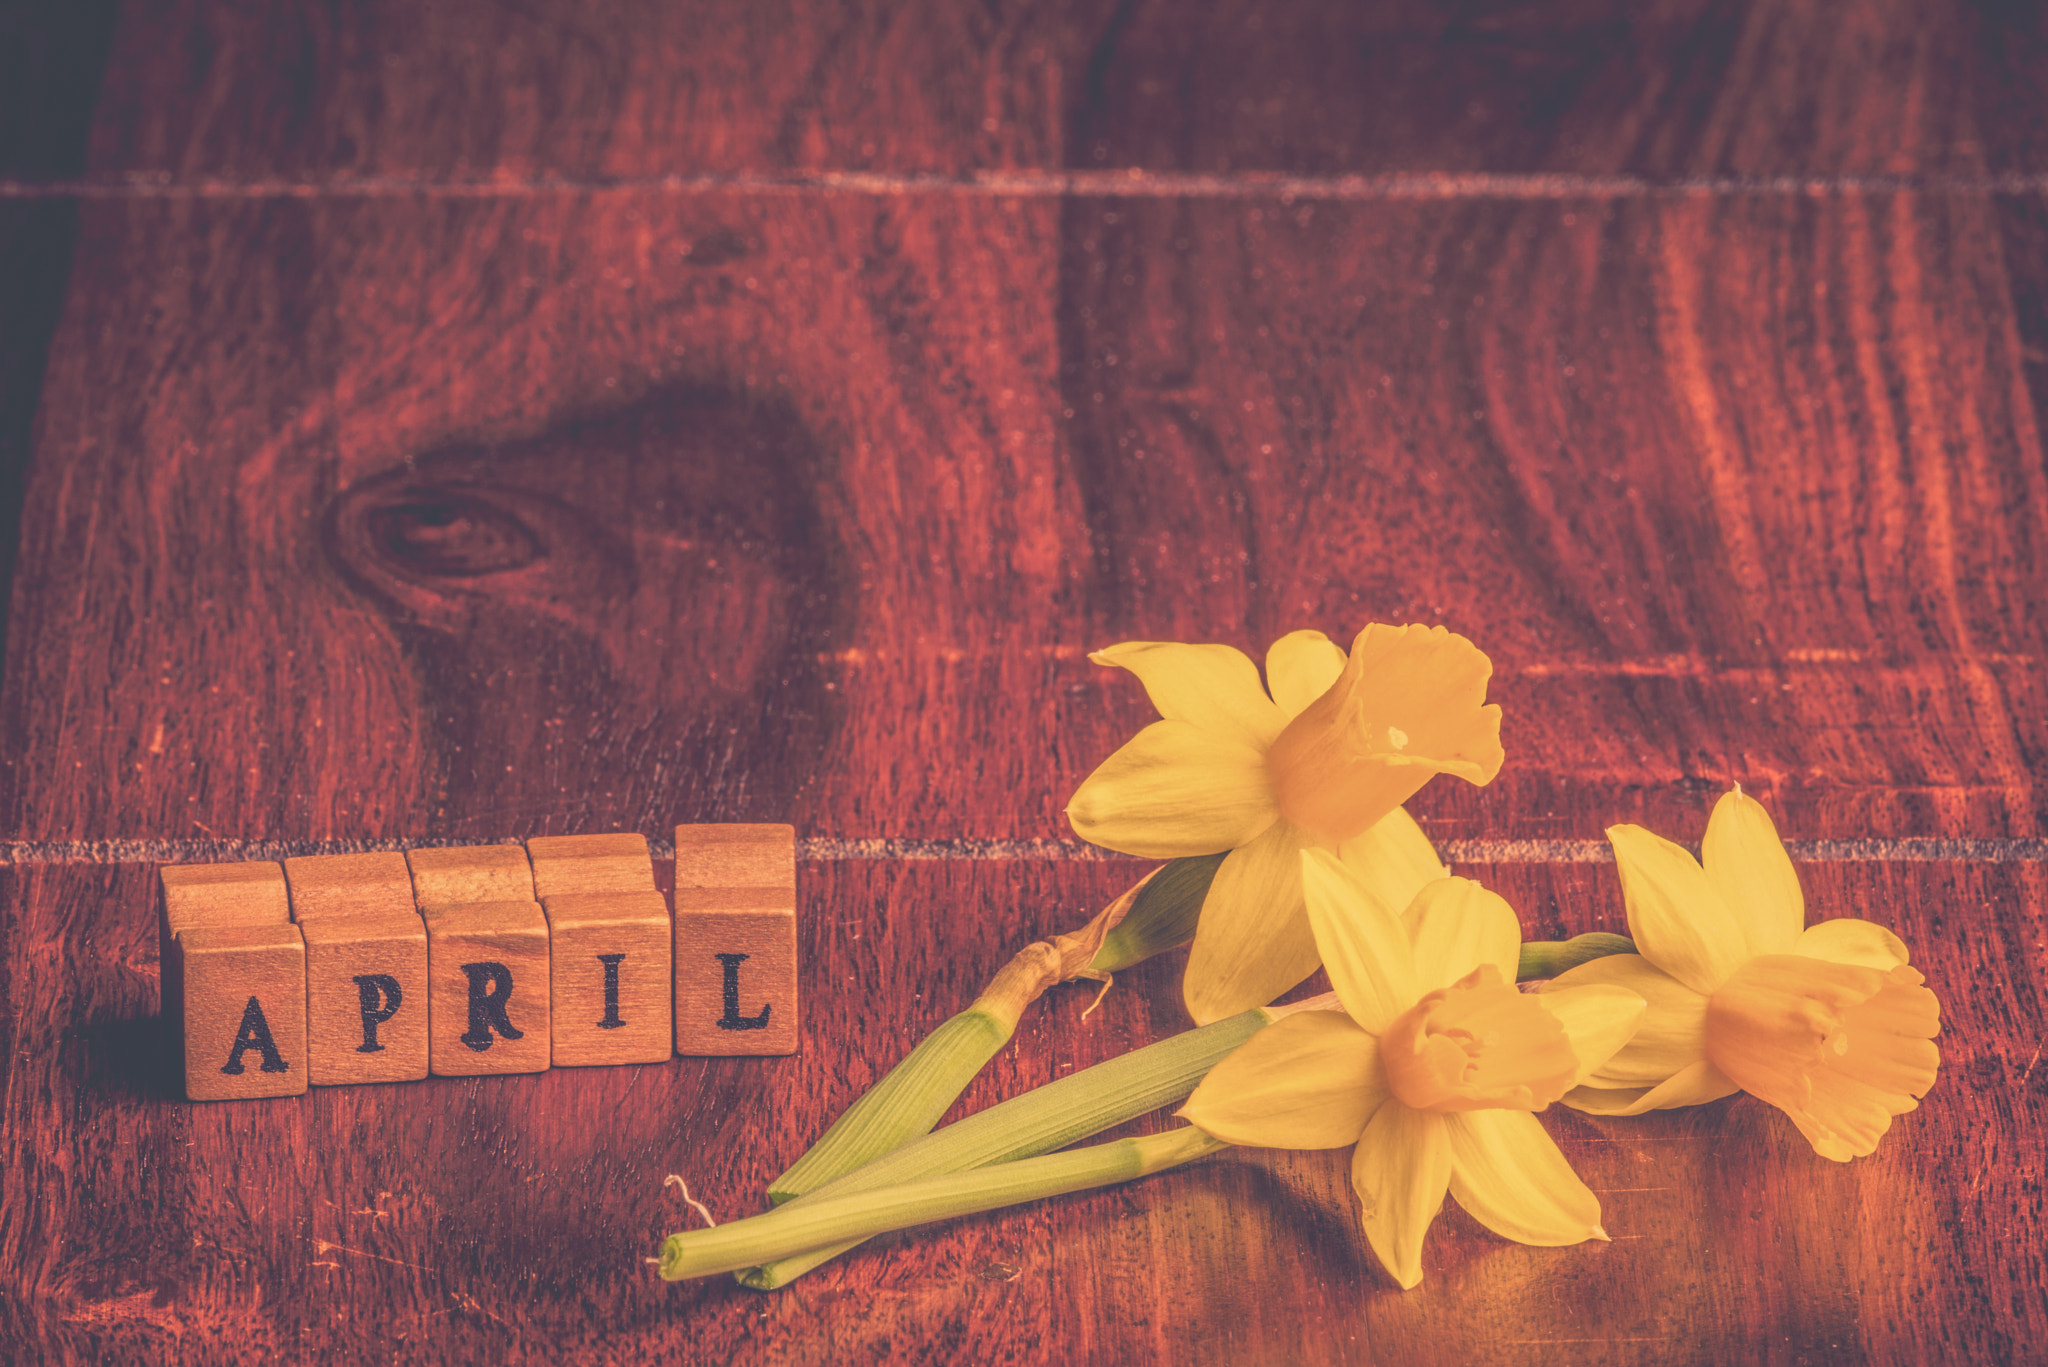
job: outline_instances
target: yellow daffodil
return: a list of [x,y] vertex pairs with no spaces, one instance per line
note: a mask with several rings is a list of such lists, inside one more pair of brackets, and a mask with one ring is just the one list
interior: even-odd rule
[[1598,1203],[1533,1116],[1602,1064],[1629,1037],[1645,1007],[1642,997],[1620,987],[1596,986],[1538,996],[1514,988],[1521,937],[1516,915],[1500,897],[1463,878],[1439,878],[1422,885],[1398,916],[1357,872],[1324,850],[1301,854],[1307,918],[1344,1012],[1307,1010],[1269,1025],[1214,1068],[1180,1113],[1196,1126],[1229,1143],[1298,1149],[1355,1147],[1351,1168],[1369,1244],[1402,1288],[1419,1284],[1423,1238],[1448,1193],[1485,1226],[1516,1242],[1554,1246],[1605,1238]]
[[1702,860],[1642,828],[1623,824],[1607,831],[1619,865],[1630,930],[1640,954],[1600,958],[1558,975],[1545,991],[1606,984],[1637,992],[1650,1003],[1637,1036],[1568,1097],[1566,1103],[1590,1112],[1625,1115],[1708,1102],[1744,1089],[1786,1112],[1821,1156],[1840,1161],[1872,1153],[1894,1117],[1915,1108],[1938,1074],[1939,1005],[1896,934],[1869,922],[1844,918],[1805,926],[1804,898],[1796,875],[1767,811],[1737,788],[1718,801],[1705,834]]
[[1187,1008],[1203,1024],[1269,1002],[1313,972],[1319,961],[1303,903],[1300,854],[1307,847],[1346,851],[1358,863],[1374,845],[1428,845],[1400,806],[1438,772],[1488,784],[1501,767],[1500,708],[1483,702],[1492,665],[1471,642],[1440,627],[1371,625],[1358,635],[1349,654],[1318,631],[1296,631],[1267,651],[1265,688],[1251,659],[1229,646],[1127,642],[1091,655],[1092,660],[1137,674],[1162,717],[1110,757],[1080,786],[1066,812],[1082,838],[1127,853],[1158,859],[1229,851],[1204,901],[1183,985]]

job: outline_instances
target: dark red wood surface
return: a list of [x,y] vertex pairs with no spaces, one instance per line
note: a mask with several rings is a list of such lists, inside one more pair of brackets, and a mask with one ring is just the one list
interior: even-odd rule
[[[0,1340],[12,1360],[778,1361],[1883,1362],[2039,1360],[2048,1330],[2042,1223],[2044,876],[2048,550],[2048,27],[2026,7],[1938,5],[678,5],[150,5],[18,21],[0,185],[0,438],[20,531],[0,702],[5,901]],[[691,1216],[664,1174],[736,1217],[851,1098],[1030,938],[1068,927],[1135,876],[1131,863],[974,855],[1071,838],[1058,811],[1088,769],[1151,714],[1136,686],[1084,654],[1126,636],[1264,644],[1300,625],[1348,635],[1368,620],[1445,622],[1492,653],[1509,763],[1488,790],[1433,785],[1415,808],[1543,936],[1622,926],[1612,867],[1571,861],[1616,820],[1695,840],[1715,795],[1740,780],[1798,841],[1876,841],[1800,868],[1814,909],[1895,926],[1946,1006],[1943,1079],[1870,1159],[1829,1165],[1753,1099],[1621,1122],[1557,1114],[1551,1128],[1605,1205],[1612,1245],[1528,1250],[1448,1210],[1406,1295],[1372,1266],[1338,1154],[1237,1153],[1141,1184],[884,1239],[780,1294],[658,1282],[641,1260]],[[786,818],[815,843],[802,872],[807,1041],[801,1055],[321,1091],[297,1100],[193,1106],[173,1096],[157,1037],[148,840],[234,854],[250,843],[484,838]],[[1056,992],[963,1100],[969,1110],[1181,1027],[1173,963],[1134,971],[1085,1023],[1081,991]],[[933,842],[929,859],[857,857],[866,838]]]

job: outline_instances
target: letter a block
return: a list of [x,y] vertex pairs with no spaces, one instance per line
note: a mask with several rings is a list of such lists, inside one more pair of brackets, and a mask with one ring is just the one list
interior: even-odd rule
[[[671,928],[667,904],[660,892],[650,888],[639,892],[570,894],[547,897],[544,906],[549,926],[552,997],[552,1061],[555,1066],[659,1062],[671,1058]],[[543,864],[536,854],[537,878]]]
[[428,936],[422,917],[408,908],[401,911],[364,915],[318,915],[301,925],[305,943],[309,1081],[318,1086],[421,1080],[428,1076],[429,999]]
[[298,1095],[307,1091],[305,955],[299,927],[289,923],[207,926],[178,931],[175,950],[181,961],[180,989],[185,1048],[184,1069],[186,1094],[195,1101]]
[[800,1016],[796,965],[794,831],[788,825],[710,825],[678,827],[674,927],[675,1046],[678,1054],[719,1056],[791,1054],[799,1048]]
[[529,900],[475,903],[427,910],[430,1072],[443,1076],[539,1072],[550,1067],[550,987],[548,925],[541,907]]

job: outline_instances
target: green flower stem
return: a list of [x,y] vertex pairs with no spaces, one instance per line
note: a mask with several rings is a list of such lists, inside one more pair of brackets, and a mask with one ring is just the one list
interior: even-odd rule
[[1583,963],[1614,954],[1632,954],[1636,952],[1635,944],[1627,937],[1605,932],[1594,932],[1580,935],[1563,942],[1527,942],[1522,945],[1517,977],[1519,981],[1549,979]]
[[1024,1011],[1052,986],[1082,976],[1106,980],[1110,973],[1187,942],[1221,855],[1173,860],[1146,876],[1078,930],[1033,943],[1017,953],[969,1008],[945,1021],[839,1118],[819,1141],[769,1186],[770,1205],[783,1204],[929,1132],[994,1054],[1007,1043]]
[[979,1003],[943,1022],[881,1080],[855,1102],[801,1158],[769,1186],[768,1199],[777,1206],[821,1186],[930,1131],[969,1082],[1012,1037],[1017,1018]]
[[660,1276],[670,1281],[744,1269],[820,1246],[856,1241],[881,1233],[1133,1179],[1203,1157],[1230,1146],[1191,1126],[1176,1130],[964,1172],[858,1194],[816,1198],[783,1206],[766,1214],[712,1228],[672,1235],[661,1245]]
[[[1047,1153],[1157,1108],[1186,1099],[1212,1067],[1273,1019],[1314,1005],[1298,1004],[1287,1007],[1254,1009],[1114,1058],[978,1113],[882,1157],[803,1198],[801,1202],[854,1195],[948,1173],[990,1166]],[[853,1238],[752,1267],[740,1280],[755,1289],[776,1289],[859,1243]]]

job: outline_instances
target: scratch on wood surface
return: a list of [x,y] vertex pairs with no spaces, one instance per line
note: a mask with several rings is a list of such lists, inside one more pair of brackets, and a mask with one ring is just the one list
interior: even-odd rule
[[0,200],[227,200],[424,198],[506,200],[601,194],[739,194],[753,196],[815,196],[1003,198],[1105,198],[1161,200],[1400,201],[1524,201],[1901,196],[2033,195],[2048,192],[2048,174],[1930,175],[1649,176],[1617,174],[1442,172],[1312,175],[1253,172],[1158,172],[1133,167],[1127,170],[986,170],[952,174],[835,170],[801,170],[631,176],[571,175],[469,179],[444,177],[339,175],[317,178],[175,178],[166,173],[136,172],[123,179],[0,180]]
[[403,1260],[362,1250],[355,1249],[315,1238],[313,1241],[316,1254],[337,1252],[384,1261],[426,1272],[433,1272],[435,1269]]
[[2042,1046],[2037,1045],[2033,1055],[2021,1076],[2020,1083],[2025,1084],[2028,1080],[2042,1053]]

